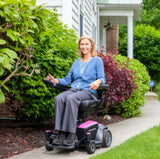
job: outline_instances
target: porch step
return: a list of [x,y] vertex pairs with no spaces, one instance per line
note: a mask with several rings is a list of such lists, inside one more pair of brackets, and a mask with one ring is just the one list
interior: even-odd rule
[[158,100],[158,95],[154,92],[148,92],[144,94],[146,95],[145,96],[146,100]]

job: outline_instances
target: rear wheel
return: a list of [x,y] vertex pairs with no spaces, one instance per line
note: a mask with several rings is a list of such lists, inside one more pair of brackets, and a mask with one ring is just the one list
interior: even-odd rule
[[112,142],[112,135],[110,130],[106,129],[104,129],[103,134],[103,140],[102,147],[106,147],[104,148],[109,147],[110,147],[110,146]]
[[87,143],[86,146],[86,150],[88,153],[89,154],[93,154],[94,153],[96,149],[96,145],[95,142],[91,141]]

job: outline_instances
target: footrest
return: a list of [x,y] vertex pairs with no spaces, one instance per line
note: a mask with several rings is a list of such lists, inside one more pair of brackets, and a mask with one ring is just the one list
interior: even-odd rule
[[58,145],[53,145],[53,144],[51,145],[55,148],[62,149],[75,149],[76,148],[76,144],[71,146]]

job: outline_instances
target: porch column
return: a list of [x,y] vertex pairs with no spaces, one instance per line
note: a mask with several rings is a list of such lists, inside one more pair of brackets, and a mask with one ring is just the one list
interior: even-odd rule
[[[106,50],[107,46],[106,46],[106,28],[105,27],[103,27],[103,43],[102,44],[105,47],[103,48],[103,52],[106,53],[107,49]],[[101,46],[102,47],[102,46]],[[101,48],[102,49],[102,48]]]
[[133,16],[128,16],[128,56],[129,58],[133,58]]

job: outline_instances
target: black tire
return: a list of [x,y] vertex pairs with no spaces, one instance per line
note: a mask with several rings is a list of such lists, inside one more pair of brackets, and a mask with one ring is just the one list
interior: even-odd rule
[[107,148],[108,146],[109,148],[112,142],[112,135],[110,130],[106,129],[104,129],[103,134],[103,140],[102,147]]
[[48,151],[52,151],[54,148],[51,146],[50,145],[48,141],[47,141],[45,145],[46,150]]
[[96,145],[95,142],[91,141],[87,143],[86,146],[86,150],[88,154],[93,154],[94,153],[96,149]]

